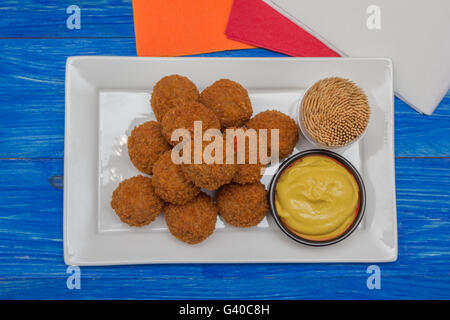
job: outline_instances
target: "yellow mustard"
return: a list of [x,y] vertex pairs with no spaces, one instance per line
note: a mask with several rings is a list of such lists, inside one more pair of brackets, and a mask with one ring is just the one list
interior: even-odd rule
[[359,205],[359,188],[354,176],[342,165],[330,157],[312,155],[303,157],[295,162],[283,172],[276,185],[275,205],[278,213],[285,225],[292,231],[307,239],[320,241],[335,238],[344,232],[352,223],[356,216]]

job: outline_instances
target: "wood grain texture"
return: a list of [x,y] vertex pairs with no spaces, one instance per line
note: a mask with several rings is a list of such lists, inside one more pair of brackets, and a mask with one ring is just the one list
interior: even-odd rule
[[[450,94],[447,95],[431,117],[420,115],[398,99],[395,99],[396,172],[399,243],[399,257],[398,262],[380,265],[382,273],[382,290],[368,290],[366,286],[366,264],[306,264],[150,265],[103,267],[82,267],[82,290],[68,290],[66,286],[66,267],[63,261],[62,222],[63,190],[53,188],[48,180],[53,176],[63,174],[64,115],[64,71],[66,57],[74,55],[111,55],[132,56],[136,55],[131,0],[85,0],[81,1],[2,0],[0,6],[0,174],[0,299],[145,299],[257,298],[266,299],[337,299],[341,298],[382,299],[403,298],[426,299],[450,299],[449,247],[450,241]],[[262,49],[251,49],[204,54],[199,56],[247,57],[272,57],[284,55]],[[81,6],[81,30],[67,30],[66,25],[66,8],[73,4]]]
[[[69,1],[59,0],[48,1],[38,0],[2,0],[0,4],[0,38],[52,38],[121,37],[134,38],[133,14],[132,9],[131,0],[73,0]],[[81,11],[81,29],[77,30],[69,30],[66,26],[66,21],[69,16],[65,10],[71,5],[78,5]]]
[[[65,61],[69,55],[112,55],[131,56],[135,55],[135,39],[101,39],[0,39],[0,58],[3,62],[0,71],[0,138],[0,158],[24,157],[29,158],[63,158],[64,124],[64,83]],[[419,157],[424,156],[443,157],[450,156],[450,94],[447,95],[433,116],[423,116],[414,111],[399,99],[395,99],[395,127],[396,157]],[[266,57],[283,56],[277,53],[261,49],[249,49],[207,54],[202,56],[226,56],[230,57],[261,56]]]
[[380,265],[382,272],[382,291],[371,291],[366,288],[366,264],[267,264],[197,265],[150,265],[82,268],[82,289],[78,291],[66,289],[66,268],[62,256],[62,201],[63,191],[54,189],[47,180],[52,176],[63,174],[63,160],[36,159],[32,160],[0,160],[0,225],[0,298],[80,298],[84,299],[101,298],[232,298],[236,299],[261,298],[307,299],[356,298],[370,299],[395,298],[450,298],[450,288],[448,262],[448,249],[450,245],[450,159],[396,159],[399,238],[399,261]]

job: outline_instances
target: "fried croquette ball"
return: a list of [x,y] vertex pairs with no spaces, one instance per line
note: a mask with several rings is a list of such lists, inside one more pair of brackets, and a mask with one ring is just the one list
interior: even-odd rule
[[245,124],[250,118],[253,112],[251,102],[246,89],[238,83],[227,79],[221,79],[205,89],[203,91],[200,96],[200,102],[215,112],[215,113],[219,118],[222,128],[235,127],[239,127]]
[[122,222],[123,222],[131,226],[141,227],[150,223],[161,213],[164,203],[155,193],[152,184],[152,179],[141,175],[139,175],[122,181],[112,194],[111,206]]
[[192,101],[190,102],[183,103],[178,106],[171,109],[165,114],[161,122],[163,135],[170,144],[174,145],[178,143],[178,141],[172,141],[171,138],[172,134],[176,129],[183,128],[188,130],[193,138],[194,130],[194,121],[201,121],[202,131],[202,135],[208,129],[216,129],[220,130],[220,122],[214,112],[199,102]]
[[174,204],[183,204],[195,198],[201,190],[190,181],[186,179],[185,175],[182,173],[180,165],[173,163],[171,157],[171,151],[167,151],[161,156],[155,164],[153,170],[152,183],[156,194],[164,201]]
[[199,91],[193,82],[186,77],[178,75],[171,75],[162,78],[154,85],[151,100],[151,106],[158,121],[162,121],[163,117],[167,111],[179,105],[180,103],[188,101],[198,101],[199,97]]
[[170,233],[178,239],[189,244],[196,244],[201,242],[210,236],[214,231],[218,213],[218,208],[212,199],[204,193],[200,193],[196,198],[183,205],[177,205],[169,204],[165,207],[164,214]]
[[[214,137],[212,142],[203,142],[202,147],[196,147],[191,141],[190,163],[183,162],[181,165],[182,170],[186,177],[197,186],[209,190],[216,190],[222,185],[230,183],[236,171],[236,165],[232,157],[229,161],[227,161],[226,148],[226,140],[222,138],[222,135],[218,135],[219,139],[217,145],[222,144],[222,157],[216,156],[216,148],[213,146],[215,139]],[[200,159],[202,163],[195,163],[196,158]],[[197,154],[198,157],[194,156]]]
[[262,177],[265,169],[265,165],[259,164],[239,164],[238,163],[236,172],[232,180],[232,181],[237,183],[240,184],[244,184],[253,183],[259,181]]
[[247,126],[248,128],[252,128],[256,130],[263,129],[267,129],[267,149],[271,151],[271,129],[279,129],[279,158],[281,159],[286,157],[292,153],[293,149],[297,143],[299,138],[297,125],[293,119],[281,112],[274,110],[267,110],[256,115],[248,121]]
[[233,183],[220,188],[217,194],[217,204],[219,208],[219,215],[229,224],[238,227],[249,227],[257,225],[265,216],[269,209],[268,195],[263,184],[259,182],[254,182],[256,183],[242,185]]
[[[255,130],[249,130],[245,128],[226,128],[225,133],[226,138],[230,143],[234,143],[234,147],[236,166],[236,172],[232,180],[234,182],[241,184],[251,183],[259,181],[263,174],[265,167],[265,162],[260,160],[258,147],[259,143],[258,138],[258,132]],[[252,160],[251,158],[250,147],[252,150]]]
[[170,150],[170,146],[162,135],[161,127],[159,123],[155,121],[148,121],[134,128],[128,138],[128,153],[131,161],[136,168],[142,172],[151,175],[152,173],[153,166],[163,152]]

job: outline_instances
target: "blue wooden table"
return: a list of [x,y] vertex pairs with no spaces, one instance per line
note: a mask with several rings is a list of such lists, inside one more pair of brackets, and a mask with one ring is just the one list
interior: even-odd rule
[[[149,265],[81,268],[81,289],[68,289],[66,282],[69,275],[63,260],[63,192],[59,177],[63,175],[64,117],[64,75],[66,57],[76,55],[113,55],[136,56],[131,1],[109,0],[58,1],[28,0],[1,0],[0,8],[0,299],[87,299],[98,298],[115,299],[152,298],[174,299],[221,298],[325,299],[348,298],[376,299],[391,298],[450,298],[450,272],[449,268],[450,222],[450,93],[446,96],[432,116],[420,115],[399,100],[395,100],[395,144],[399,247],[398,262],[379,265],[381,272],[381,290],[369,290],[366,285],[368,264],[287,264],[179,265]],[[206,56],[282,56],[276,53],[261,49],[250,49],[209,54]],[[74,4],[81,8],[81,29],[69,30],[66,25],[67,7]]]

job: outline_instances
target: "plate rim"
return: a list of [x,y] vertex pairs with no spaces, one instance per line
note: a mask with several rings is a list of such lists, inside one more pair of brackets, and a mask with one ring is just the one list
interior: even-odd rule
[[327,258],[321,259],[276,259],[272,260],[268,259],[251,259],[253,260],[231,259],[222,260],[214,259],[191,260],[181,259],[176,260],[166,259],[154,260],[149,262],[148,259],[134,259],[130,261],[117,260],[111,259],[107,261],[100,259],[77,259],[69,255],[68,230],[68,207],[69,186],[68,179],[64,179],[63,212],[63,234],[64,262],[68,265],[74,265],[87,266],[143,264],[196,264],[201,263],[210,264],[259,263],[370,263],[375,262],[380,263],[384,263],[396,261],[398,257],[398,236],[397,213],[395,179],[395,137],[393,74],[393,65],[391,59],[382,57],[376,58],[361,58],[339,57],[328,58],[324,57],[315,58],[291,57],[153,57],[117,56],[71,56],[66,59],[65,74],[65,101],[64,156],[64,176],[68,178],[69,165],[68,153],[70,133],[68,126],[70,122],[70,114],[71,108],[70,104],[71,73],[76,67],[74,63],[84,60],[113,60],[117,61],[126,60],[157,61],[210,60],[223,61],[230,60],[234,61],[239,60],[280,61],[301,61],[305,62],[330,61],[386,61],[389,72],[389,93],[392,98],[390,102],[392,107],[387,109],[390,123],[389,123],[392,128],[392,156],[393,169],[392,184],[394,187],[392,191],[393,197],[393,214],[394,246],[384,258],[361,258],[331,259]]

